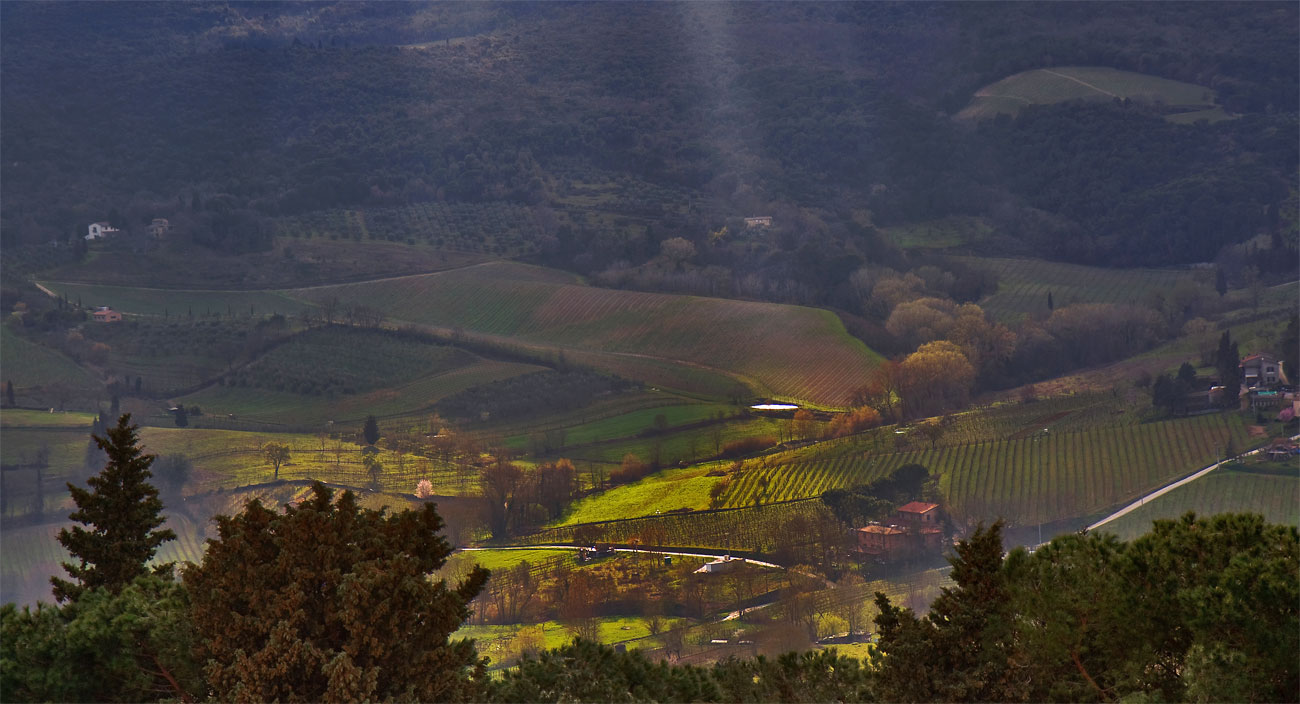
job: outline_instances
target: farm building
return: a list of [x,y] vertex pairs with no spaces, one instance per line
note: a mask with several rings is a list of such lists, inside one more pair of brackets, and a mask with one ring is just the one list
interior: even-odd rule
[[114,233],[120,232],[117,228],[113,228],[109,223],[105,221],[91,223],[88,228],[88,233],[84,239],[89,240],[97,240],[105,238]]
[[873,523],[855,531],[857,539],[856,550],[859,554],[884,562],[891,562],[939,552],[943,546],[943,530],[939,525],[941,521],[938,504],[911,502],[897,509],[894,517],[895,523],[888,525]]
[[916,527],[934,526],[938,524],[939,508],[938,504],[919,502],[911,502],[897,509],[899,519],[906,525]]
[[108,306],[98,308],[92,313],[92,317],[95,322],[105,323],[120,322],[122,319],[122,314]]
[[746,561],[741,558],[733,558],[729,555],[722,557],[707,563],[694,571],[699,574],[711,574],[727,572],[737,567]]
[[1278,360],[1273,356],[1261,353],[1249,355],[1242,359],[1239,366],[1242,374],[1242,385],[1247,388],[1262,386],[1267,386],[1279,383],[1283,378]]
[[170,229],[170,224],[168,219],[164,218],[154,218],[148,228],[149,234],[155,238],[160,239],[166,236]]
[[754,217],[746,217],[744,220],[747,228],[762,227],[771,227],[773,218],[770,216],[758,216]]

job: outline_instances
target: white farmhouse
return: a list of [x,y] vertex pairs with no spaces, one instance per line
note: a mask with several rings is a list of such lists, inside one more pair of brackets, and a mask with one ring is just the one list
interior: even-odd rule
[[114,228],[106,221],[91,223],[88,229],[88,234],[84,239],[92,241],[102,239],[114,233],[119,232],[118,228]]

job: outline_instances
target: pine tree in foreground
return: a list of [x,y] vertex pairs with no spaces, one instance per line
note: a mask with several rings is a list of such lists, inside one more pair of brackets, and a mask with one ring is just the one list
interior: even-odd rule
[[147,574],[147,564],[162,543],[177,538],[171,529],[157,530],[165,521],[157,489],[148,482],[155,457],[143,453],[138,441],[137,426],[130,424],[130,414],[120,416],[116,426],[105,430],[104,437],[91,436],[95,443],[109,458],[102,472],[87,481],[89,489],[67,484],[78,510],[69,515],[70,519],[87,527],[74,526],[60,530],[58,540],[76,560],[78,564],[62,563],[72,580],[51,577],[54,596],[60,601],[74,600],[87,590],[103,586],[115,594],[139,576]]
[[359,508],[350,490],[334,501],[332,492],[317,481],[311,497],[280,513],[252,501],[239,516],[217,518],[219,538],[208,541],[203,563],[186,568],[183,580],[191,595],[193,624],[202,640],[200,651],[210,688],[219,701],[462,701],[477,698],[484,682],[484,667],[470,641],[449,639],[469,615],[468,604],[487,581],[488,571],[478,568],[456,587],[430,578],[452,551],[438,533],[444,525],[433,505],[393,514]]

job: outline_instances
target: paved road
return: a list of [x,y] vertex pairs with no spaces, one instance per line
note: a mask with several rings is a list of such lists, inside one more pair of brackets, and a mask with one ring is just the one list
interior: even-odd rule
[[[1159,497],[1175,489],[1198,479],[1218,468],[1225,463],[1259,453],[1268,448],[1266,446],[1240,454],[1231,460],[1221,460],[1192,474],[1141,497],[1136,501],[1124,507],[1118,511],[1088,526],[1087,530],[1092,531],[1141,507],[1147,502]],[[1291,437],[1293,441],[1300,439],[1300,435]]]
[[[651,549],[639,548],[615,548],[615,552],[642,553],[665,555],[675,555],[714,559],[722,556],[725,552],[709,553],[693,552],[688,549],[658,548]],[[460,548],[465,551],[492,550],[565,550],[576,551],[584,548],[580,546],[568,545],[528,545],[530,546],[472,547]],[[777,569],[785,569],[784,567],[776,564],[747,558],[742,558],[747,562],[761,566]]]

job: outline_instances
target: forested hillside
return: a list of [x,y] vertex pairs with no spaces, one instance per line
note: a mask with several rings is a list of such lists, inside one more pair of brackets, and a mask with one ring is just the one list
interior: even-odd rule
[[[696,248],[674,268],[759,278],[747,294],[795,302],[833,303],[856,265],[894,263],[899,256],[875,228],[956,214],[989,218],[1001,235],[981,248],[1122,265],[1165,265],[1213,259],[1223,247],[1269,231],[1295,238],[1287,197],[1296,189],[1297,9],[1288,3],[1127,5],[795,4],[258,4],[147,6],[121,2],[92,7],[18,3],[2,7],[5,105],[2,225],[6,246],[64,240],[103,218],[138,230],[153,217],[171,217],[183,237],[219,253],[270,248],[275,218],[338,207],[379,208],[426,202],[513,203],[535,210],[537,258],[584,274],[634,269],[642,286],[662,288],[683,272],[636,269],[661,257],[663,242],[680,236]],[[1108,66],[1202,86],[1234,120],[1176,125],[1163,119],[1164,105],[1128,102],[1047,105],[974,126],[952,119],[978,88],[1022,70],[1071,65]],[[772,228],[746,232],[741,216],[774,215]]]

